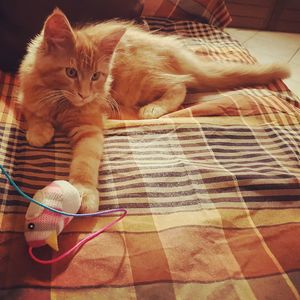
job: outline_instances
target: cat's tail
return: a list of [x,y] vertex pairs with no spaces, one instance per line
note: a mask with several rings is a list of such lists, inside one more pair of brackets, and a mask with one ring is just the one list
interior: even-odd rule
[[184,55],[184,59],[181,62],[181,72],[193,75],[193,80],[188,83],[188,87],[206,91],[209,90],[234,88],[239,86],[258,85],[267,84],[277,79],[283,79],[290,76],[290,70],[286,65],[278,64],[267,64],[263,65],[255,64],[255,65],[236,63],[225,63],[217,62],[219,63],[202,61],[195,55],[191,55],[188,57]]

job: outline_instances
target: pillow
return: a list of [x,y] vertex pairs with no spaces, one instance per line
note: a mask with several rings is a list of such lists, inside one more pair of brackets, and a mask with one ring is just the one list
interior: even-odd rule
[[0,69],[4,71],[11,72],[17,71],[19,65],[25,53],[27,44],[35,35],[41,31],[44,22],[47,16],[52,12],[55,7],[59,7],[67,16],[71,23],[82,23],[113,18],[130,19],[140,17],[143,6],[143,0],[86,0],[25,0],[1,0],[0,3]]
[[231,22],[231,18],[227,8],[224,0],[144,0],[144,8],[141,16],[151,16],[162,17],[186,19],[191,17],[198,18],[201,22],[204,18],[209,24],[219,27],[223,28]]

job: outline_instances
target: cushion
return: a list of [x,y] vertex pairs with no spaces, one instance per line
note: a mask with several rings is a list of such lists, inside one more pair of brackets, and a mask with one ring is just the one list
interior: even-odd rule
[[144,7],[142,15],[146,17],[166,17],[176,19],[191,19],[192,16],[202,22],[205,20],[210,24],[219,27],[223,28],[231,22],[231,18],[227,8],[224,0],[144,0]]

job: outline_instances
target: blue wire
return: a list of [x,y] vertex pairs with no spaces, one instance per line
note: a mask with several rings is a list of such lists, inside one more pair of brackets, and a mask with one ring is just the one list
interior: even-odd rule
[[19,194],[31,202],[35,203],[35,204],[40,206],[51,211],[62,215],[74,217],[87,217],[104,215],[113,213],[118,212],[127,212],[126,210],[122,208],[106,210],[101,211],[93,213],[80,214],[76,214],[60,211],[46,205],[42,203],[37,201],[29,196],[20,189],[7,172],[4,167],[0,164],[0,168],[2,172],[5,176],[9,182],[16,190]]

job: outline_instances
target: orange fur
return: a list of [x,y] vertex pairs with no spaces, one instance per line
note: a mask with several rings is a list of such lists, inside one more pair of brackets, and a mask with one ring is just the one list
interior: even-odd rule
[[[139,107],[139,117],[144,118],[156,118],[177,109],[184,100],[187,88],[196,88],[200,90],[224,89],[242,85],[267,83],[275,79],[288,76],[289,72],[283,65],[250,65],[234,64],[230,65],[201,61],[197,55],[182,46],[179,38],[150,33],[128,22],[111,21],[72,29],[66,17],[60,10],[56,9],[47,19],[42,32],[29,45],[27,54],[20,67],[21,94],[24,114],[28,122],[27,139],[31,145],[42,147],[52,140],[55,126],[65,130],[70,136],[73,149],[73,157],[70,169],[70,180],[83,195],[82,211],[97,211],[99,195],[97,189],[98,172],[103,150],[103,117],[108,107],[116,110],[119,105],[126,108]],[[69,77],[74,75],[74,68],[77,72],[75,77]]]

